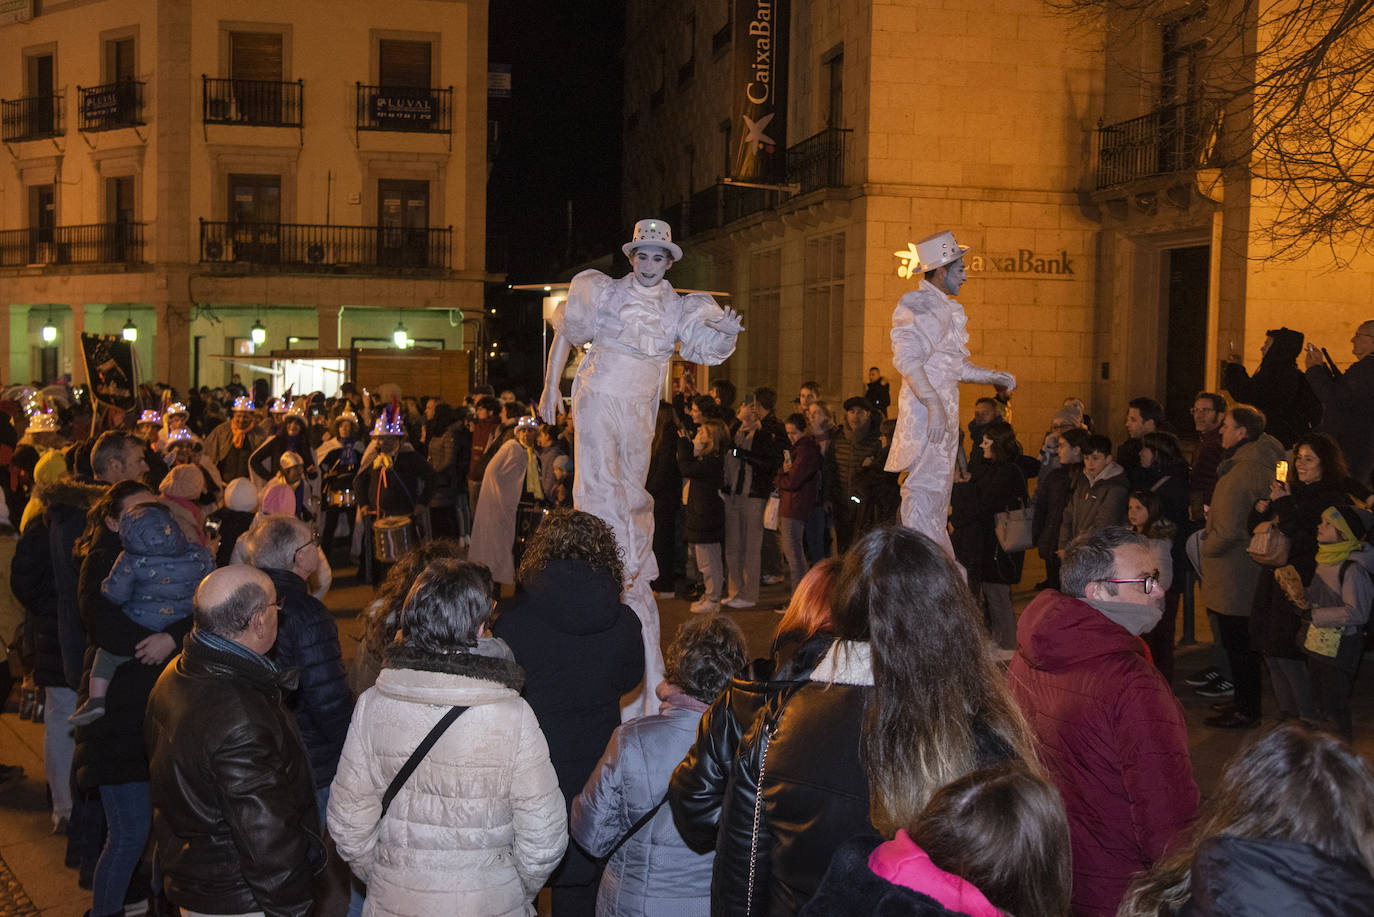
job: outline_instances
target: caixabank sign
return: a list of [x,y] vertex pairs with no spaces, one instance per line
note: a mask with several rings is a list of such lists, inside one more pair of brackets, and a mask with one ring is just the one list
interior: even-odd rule
[[[1065,250],[1046,253],[1027,248],[1021,248],[1010,254],[1003,253],[969,254],[964,257],[965,269],[971,274],[1029,276],[1047,279],[1075,279],[1078,255],[1071,255]],[[919,260],[914,243],[909,243],[907,250],[894,252],[894,256],[899,260],[897,271],[899,277],[914,278],[919,275]]]
[[738,181],[764,183],[783,183],[786,177],[787,91],[789,0],[734,0],[734,61],[732,87],[734,136],[738,138],[732,151],[730,177]]

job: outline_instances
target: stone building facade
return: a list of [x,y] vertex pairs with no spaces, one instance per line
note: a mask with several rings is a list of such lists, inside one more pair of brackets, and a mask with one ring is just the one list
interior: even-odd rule
[[[0,20],[0,78],[4,151],[0,158],[0,342],[0,379],[27,381],[69,372],[84,380],[78,333],[116,333],[132,322],[144,378],[185,386],[222,384],[236,368],[217,356],[243,357],[289,348],[326,351],[391,344],[393,331],[402,320],[411,338],[430,347],[463,347],[465,323],[480,322],[485,271],[486,73],[487,7],[485,0],[404,0],[379,6],[366,0],[190,3],[167,0],[28,0]],[[49,322],[59,329],[56,342],[43,342],[38,330]],[[265,343],[247,344],[257,323],[266,328]]]

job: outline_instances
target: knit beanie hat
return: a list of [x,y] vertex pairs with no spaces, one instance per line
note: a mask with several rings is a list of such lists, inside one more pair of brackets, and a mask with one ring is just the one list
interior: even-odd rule
[[164,495],[190,500],[196,500],[201,496],[204,490],[204,476],[200,469],[192,465],[176,465],[169,471],[160,484],[159,492]]
[[60,450],[50,450],[39,459],[33,471],[33,476],[36,483],[50,483],[59,479],[67,472],[66,457],[64,452]]
[[267,486],[261,494],[260,514],[265,515],[285,513],[294,515],[296,511],[296,498],[294,490],[289,484],[278,481]]
[[228,509],[240,512],[256,512],[258,501],[258,493],[251,480],[245,477],[233,479],[227,486],[225,492],[225,504]]

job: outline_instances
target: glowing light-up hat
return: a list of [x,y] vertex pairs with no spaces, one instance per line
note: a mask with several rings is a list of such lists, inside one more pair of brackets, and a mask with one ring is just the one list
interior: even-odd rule
[[158,425],[162,424],[162,415],[156,410],[149,409],[142,411],[137,421],[139,425],[145,424]]
[[666,250],[675,261],[680,261],[683,255],[681,248],[673,242],[670,225],[663,220],[649,219],[641,219],[635,225],[631,240],[622,246],[622,251],[627,257],[631,257],[634,250],[641,247],[657,247]]
[[946,230],[930,236],[916,244],[916,250],[920,263],[918,269],[922,273],[934,270],[957,260],[970,250],[968,246],[964,246],[957,243],[951,231]]
[[44,432],[55,433],[59,431],[58,419],[55,411],[49,410],[39,410],[30,415],[27,432],[34,433],[40,433]]
[[272,399],[269,403],[268,410],[269,414],[285,414],[288,410],[288,405],[282,398]]
[[253,413],[256,408],[252,399],[247,396],[239,396],[234,399],[232,406],[232,412]]
[[388,407],[378,417],[372,431],[372,436],[397,436],[404,437],[407,431],[398,410]]
[[188,428],[183,427],[173,431],[169,434],[167,439],[169,448],[175,447],[181,445],[193,446],[201,442],[201,438]]
[[540,425],[540,420],[533,416],[526,415],[518,418],[516,424],[516,429],[538,429]]
[[177,402],[167,404],[165,412],[166,416],[179,415],[189,417],[189,410],[184,403]]

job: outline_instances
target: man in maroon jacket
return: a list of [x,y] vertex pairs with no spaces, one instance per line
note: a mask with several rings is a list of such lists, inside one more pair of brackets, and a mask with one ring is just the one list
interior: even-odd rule
[[1113,917],[1132,877],[1157,862],[1196,813],[1199,795],[1193,778],[1182,708],[1153,664],[1139,635],[1151,629],[1161,618],[1164,593],[1169,583],[1168,557],[1158,557],[1144,537],[1113,525],[1079,536],[1066,550],[1061,573],[1062,593],[1046,589],[1029,604],[1018,625],[1018,649],[1009,669],[1010,688],[1036,734],[1040,756],[1062,796],[1068,814],[1074,873],[1072,908],[1075,917]]

